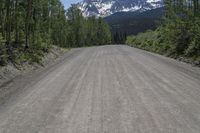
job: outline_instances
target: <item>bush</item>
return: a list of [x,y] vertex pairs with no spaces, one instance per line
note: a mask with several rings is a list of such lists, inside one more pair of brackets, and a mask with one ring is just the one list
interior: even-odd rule
[[35,43],[33,43],[30,45],[30,49],[34,51],[37,51],[43,53],[44,52],[48,52],[49,49],[51,45],[50,39],[46,37],[43,37],[39,36],[35,39]]
[[164,47],[164,49],[166,49],[161,43],[157,43],[159,42],[158,32],[157,30],[155,31],[148,31],[144,33],[141,33],[135,36],[130,36],[128,37],[126,42],[128,45],[143,49],[149,51],[160,53],[162,53]]
[[191,36],[191,41],[188,48],[185,50],[185,54],[186,56],[195,57],[195,56],[198,57],[200,56],[200,20],[198,19],[196,19],[193,23],[193,24],[190,30]]
[[37,36],[34,41],[35,42],[30,43],[29,48],[25,50],[24,51],[24,47],[23,49],[18,49],[16,57],[15,62],[19,64],[24,62],[35,63],[33,62],[40,63],[41,60],[45,53],[47,53],[50,47],[51,47],[49,39],[48,39],[44,37],[42,38],[41,36]]

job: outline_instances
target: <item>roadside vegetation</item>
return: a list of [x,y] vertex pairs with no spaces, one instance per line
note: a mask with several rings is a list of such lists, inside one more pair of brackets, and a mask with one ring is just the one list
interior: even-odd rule
[[139,34],[135,36],[131,36],[127,37],[127,39],[126,43],[132,46],[143,49],[149,51],[155,52],[160,54],[164,54],[171,57],[178,58],[182,57],[191,61],[195,61],[199,62],[200,60],[200,0],[178,1],[176,0],[172,2],[171,0],[165,0],[165,15],[161,24],[157,29],[153,31],[149,30],[144,33],[139,33]]
[[60,1],[61,0],[1,0],[0,5],[0,66],[7,64],[9,62],[15,63],[26,62],[39,62],[43,56],[47,53],[52,46],[53,45],[66,48],[77,47],[106,44],[111,42],[111,34],[108,25],[104,22],[102,18],[98,18],[92,17],[87,19],[83,17],[79,9],[74,5],[66,11]]

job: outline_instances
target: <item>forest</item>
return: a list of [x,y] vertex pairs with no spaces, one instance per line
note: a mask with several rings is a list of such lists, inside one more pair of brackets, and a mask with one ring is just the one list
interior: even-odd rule
[[165,14],[161,22],[161,24],[156,30],[152,31],[153,30],[148,30],[147,32],[141,33],[135,36],[129,36],[126,42],[128,44],[135,47],[154,52],[167,55],[168,56],[176,58],[186,58],[195,61],[200,61],[200,1],[198,0],[165,0]]
[[111,42],[111,34],[108,26],[102,18],[97,18],[93,17],[89,18],[84,18],[80,10],[75,6],[77,5],[72,5],[69,9],[65,10],[60,0],[1,0],[0,5],[0,66],[4,65],[9,62],[17,63],[21,61],[38,62],[51,47],[53,45],[66,48],[78,47],[107,44]]
[[104,18],[104,19],[108,24],[110,27],[111,31],[113,34],[113,39],[112,43],[117,44],[124,44],[125,42],[123,38],[124,38],[125,35],[125,40],[127,35],[136,35],[141,32],[143,32],[150,29],[153,30],[154,30],[159,26],[160,20],[162,17],[164,13],[164,9],[162,6],[161,8],[157,8],[155,9],[149,10],[142,12],[137,11],[135,12],[118,12],[113,14],[109,16]]

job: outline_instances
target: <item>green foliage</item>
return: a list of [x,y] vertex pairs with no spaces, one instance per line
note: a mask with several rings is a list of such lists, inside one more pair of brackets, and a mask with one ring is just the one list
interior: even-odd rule
[[35,42],[33,42],[35,43],[30,45],[30,50],[38,52],[36,51],[47,52],[49,51],[47,50],[51,47],[50,43],[51,44],[50,40],[45,38],[45,37],[38,36]]
[[60,1],[61,0],[25,0],[27,1],[19,0],[1,0],[0,5],[0,65],[4,64],[8,61],[17,62],[22,62],[26,61],[33,62],[39,62],[45,52],[48,52],[48,49],[53,45],[57,45],[61,47],[80,47],[92,45],[102,45],[110,42],[111,35],[110,34],[109,28],[105,22],[101,19],[96,19],[95,17],[86,19],[82,15],[81,11],[74,5],[66,11]]
[[200,57],[200,19],[196,19],[193,21],[193,25],[192,25],[190,30],[191,36],[191,41],[188,48],[186,49],[185,54],[188,56],[196,57]]
[[128,36],[127,39],[126,44],[128,44],[135,47],[146,50],[162,54],[165,50],[166,51],[170,49],[170,46],[165,43],[160,41],[159,36],[159,30],[153,31],[150,30],[144,33],[141,33],[135,36]]
[[87,19],[83,17],[80,10],[74,5],[72,5],[72,7],[68,9],[67,14],[68,19],[67,24],[68,22],[68,27],[67,42],[69,42],[69,46],[72,47],[78,47],[98,45],[103,45],[111,43],[111,34],[109,28],[109,27],[104,21],[102,18],[98,18],[98,19],[93,16],[94,17],[87,18]]
[[200,55],[199,47],[200,33],[200,17],[199,15],[200,11],[199,4],[200,4],[198,0],[190,0],[185,3],[184,1],[179,1],[177,4],[173,3],[169,0],[165,0],[166,6],[166,19],[164,25],[162,25],[162,29],[160,33],[164,41],[171,45],[173,53],[177,56],[197,57],[197,59]]
[[191,1],[189,0],[192,5],[187,5],[190,3],[184,3],[184,1],[180,1],[176,4],[176,0],[173,2],[170,0],[165,0],[165,16],[163,24],[154,31],[149,31],[145,33],[138,34],[137,36],[129,36],[126,42],[131,45],[135,47],[136,47],[150,51],[156,52],[162,54],[166,54],[170,56],[176,57],[183,56],[196,60],[200,59],[200,9],[198,5],[197,7],[198,0],[193,0]]
[[[66,44],[66,35],[65,37],[66,29],[66,18],[65,11],[63,6],[59,0],[28,0],[24,1],[20,0],[4,0],[0,2],[0,35],[1,59],[1,64],[9,60],[13,62],[28,61],[38,62],[42,56],[44,52],[48,52],[48,50],[53,43],[60,46]],[[4,40],[4,43],[1,41]]]

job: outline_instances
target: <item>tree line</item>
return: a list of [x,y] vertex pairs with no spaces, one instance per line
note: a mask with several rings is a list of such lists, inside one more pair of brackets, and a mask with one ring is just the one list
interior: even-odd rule
[[127,33],[125,32],[114,32],[116,33],[111,33],[113,34],[112,37],[112,43],[115,44],[124,44],[127,38]]
[[170,44],[174,44],[174,47],[173,45],[171,46],[176,54],[180,55],[193,56],[200,56],[200,1],[198,0],[172,0],[174,1],[169,0],[165,0],[166,9],[165,14],[165,21],[164,25],[160,29],[162,36],[161,38],[166,42]]
[[67,11],[59,0],[1,0],[0,5],[0,65],[5,64],[8,60],[12,60],[24,58],[29,58],[31,59],[35,56],[42,55],[42,53],[47,52],[51,45],[55,45],[63,47],[79,47],[95,45],[101,45],[106,44],[111,42],[111,34],[108,25],[104,22],[102,18],[97,18],[93,17],[89,18],[84,18],[80,10],[75,6],[77,5],[72,5]]
[[176,58],[183,57],[189,58],[193,60],[199,60],[200,62],[200,1],[198,0],[164,0],[165,6],[165,12],[162,22],[161,20],[161,25],[154,31],[149,31],[145,33],[142,33],[136,36],[129,36],[127,40],[127,43],[136,47],[137,47],[159,53],[168,55]]

